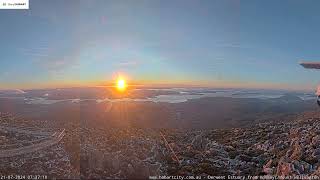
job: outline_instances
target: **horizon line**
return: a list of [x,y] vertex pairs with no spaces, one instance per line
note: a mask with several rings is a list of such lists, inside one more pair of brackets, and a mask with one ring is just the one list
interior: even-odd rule
[[[222,89],[240,89],[261,90],[272,90],[293,91],[303,91],[312,92],[314,91],[310,88],[306,89],[307,88],[301,89],[297,88],[281,87],[252,87],[231,86],[227,86],[207,85],[203,85],[197,84],[199,85],[192,84],[194,85],[188,84],[174,84],[158,83],[154,83],[152,84],[129,84],[128,87],[143,87],[148,88],[146,87],[163,88],[201,88]],[[58,89],[62,89],[83,88],[113,88],[117,87],[113,84],[108,84],[104,85],[75,85],[65,86],[45,87],[41,87],[21,88],[4,88],[0,87],[0,91],[13,90],[23,90],[21,91],[28,90],[41,90]]]

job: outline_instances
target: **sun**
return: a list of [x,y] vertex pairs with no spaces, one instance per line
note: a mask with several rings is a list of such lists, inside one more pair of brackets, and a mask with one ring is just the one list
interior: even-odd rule
[[119,91],[124,91],[126,89],[127,85],[125,79],[121,78],[120,77],[117,81],[117,85],[116,86]]

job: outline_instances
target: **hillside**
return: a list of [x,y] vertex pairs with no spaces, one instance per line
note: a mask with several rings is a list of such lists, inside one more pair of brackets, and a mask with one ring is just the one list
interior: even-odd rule
[[[319,179],[320,171],[320,112],[306,112],[296,116],[291,116],[271,122],[266,122],[253,125],[247,128],[241,128],[206,130],[186,131],[169,129],[162,130],[129,128],[127,129],[92,130],[91,134],[105,134],[104,139],[99,136],[94,137],[90,135],[90,130],[86,130],[87,134],[84,140],[81,158],[81,173],[83,178],[98,177],[102,174],[106,177],[114,178],[143,177],[162,175],[190,175],[206,177],[209,175],[236,175],[240,176],[253,175],[274,175],[279,176],[302,175],[312,176]],[[98,161],[96,157],[102,157]],[[112,146],[105,145],[112,143]],[[170,148],[174,150],[174,155]]]

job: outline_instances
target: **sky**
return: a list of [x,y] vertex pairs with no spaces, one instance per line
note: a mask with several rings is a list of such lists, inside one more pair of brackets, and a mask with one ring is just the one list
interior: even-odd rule
[[0,89],[19,88],[23,89],[105,85],[113,82],[118,75],[125,76],[130,84],[157,84],[192,85],[214,87],[232,87],[290,89],[314,89],[320,81],[320,71],[305,69],[298,64],[301,60],[310,61],[320,61],[320,25],[319,21],[320,13],[318,9],[320,1],[314,0],[297,1],[293,0],[244,1],[234,0],[227,1],[213,0],[151,0],[90,0],[57,0],[53,1],[43,0],[30,0],[30,10],[0,10]]

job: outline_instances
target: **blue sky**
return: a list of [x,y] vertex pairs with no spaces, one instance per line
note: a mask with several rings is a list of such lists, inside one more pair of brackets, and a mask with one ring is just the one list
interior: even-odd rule
[[317,0],[296,1],[292,0],[284,1],[271,0],[267,1],[226,1],[204,0],[196,1],[180,0],[168,1],[116,0],[84,1],[73,0],[67,1],[60,0],[50,1],[30,0],[30,10],[0,10],[1,33],[0,50],[1,54],[0,67],[0,88],[36,88],[87,85],[100,85],[113,81],[116,74],[124,74],[131,82],[150,83],[183,84],[204,85],[217,87],[222,86],[300,89],[313,89],[319,82],[319,72],[302,68],[297,63],[302,60],[315,61],[320,60],[320,26],[319,21],[320,13],[317,8],[320,4]]

